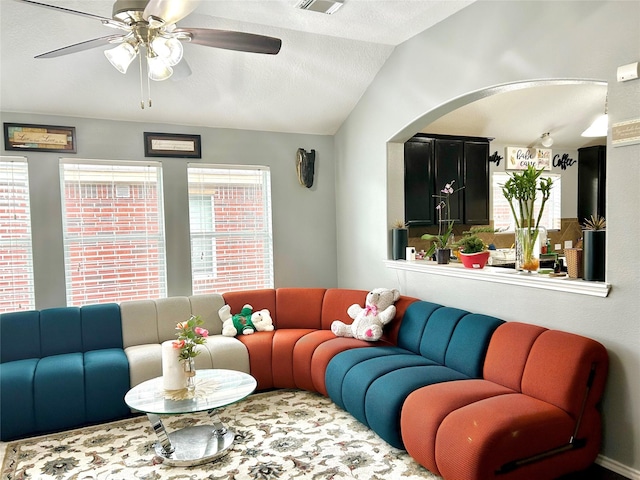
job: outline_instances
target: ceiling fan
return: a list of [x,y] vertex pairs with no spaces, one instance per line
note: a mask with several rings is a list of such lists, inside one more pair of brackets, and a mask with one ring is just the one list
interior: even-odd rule
[[[126,73],[129,66],[137,56],[140,60],[140,69],[142,78],[143,63],[142,58],[146,58],[147,77],[151,80],[162,81],[176,74],[174,78],[184,78],[192,73],[183,56],[183,41],[210,47],[246,52],[276,55],[280,50],[282,41],[278,38],[242,32],[200,28],[179,28],[175,24],[197,9],[200,0],[115,0],[111,18],[30,0],[17,0],[25,3],[98,20],[105,26],[124,31],[124,33],[109,35],[67,46],[38,55],[34,58],[52,58],[103,46],[117,45],[105,51],[105,55],[112,65],[122,73]],[[140,108],[144,108],[143,100]]]

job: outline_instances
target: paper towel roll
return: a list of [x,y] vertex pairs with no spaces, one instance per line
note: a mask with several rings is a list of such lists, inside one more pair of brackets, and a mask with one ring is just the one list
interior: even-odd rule
[[179,357],[179,350],[174,348],[173,347],[173,341],[166,341],[162,343],[162,366],[164,389],[167,390],[177,390],[186,388],[187,384],[187,380],[182,362]]

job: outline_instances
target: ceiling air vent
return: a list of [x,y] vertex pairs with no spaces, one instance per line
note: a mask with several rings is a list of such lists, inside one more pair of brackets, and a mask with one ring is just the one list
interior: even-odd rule
[[342,7],[344,0],[302,0],[297,3],[295,7],[301,9],[314,11],[327,14],[332,14]]

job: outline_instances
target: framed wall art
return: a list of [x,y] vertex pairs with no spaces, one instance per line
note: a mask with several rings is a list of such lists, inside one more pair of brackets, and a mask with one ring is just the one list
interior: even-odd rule
[[43,125],[12,123],[4,123],[4,144],[5,150],[16,151],[33,151],[67,153],[76,153],[76,134],[75,127]]
[[144,145],[146,157],[163,157],[186,158],[201,158],[201,136],[197,135],[144,132]]

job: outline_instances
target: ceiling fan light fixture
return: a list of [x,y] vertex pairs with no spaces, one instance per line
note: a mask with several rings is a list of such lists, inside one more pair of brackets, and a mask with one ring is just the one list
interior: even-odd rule
[[109,62],[119,71],[124,74],[125,74],[129,66],[136,57],[137,55],[137,50],[134,46],[127,42],[124,42],[111,49],[105,50],[104,53]]
[[147,56],[148,76],[152,81],[162,81],[170,78],[173,73],[173,69],[166,63],[164,59],[157,55],[153,56]]
[[602,114],[596,118],[592,124],[580,135],[583,137],[606,137],[608,132],[608,114]]
[[553,144],[553,138],[551,137],[549,132],[545,133],[543,133],[541,137],[541,144],[546,148],[550,148]]
[[182,44],[178,39],[171,37],[158,36],[152,40],[151,47],[154,52],[165,61],[168,66],[173,66],[179,63],[183,56],[183,48]]

